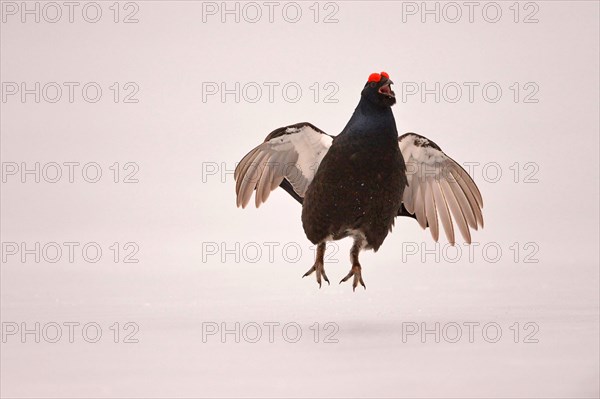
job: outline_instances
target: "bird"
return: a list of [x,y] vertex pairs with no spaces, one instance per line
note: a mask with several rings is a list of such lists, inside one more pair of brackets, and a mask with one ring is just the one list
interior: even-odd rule
[[339,283],[353,279],[352,287],[354,292],[359,284],[366,289],[359,260],[360,251],[373,249],[376,253],[392,229],[397,216],[414,218],[424,230],[429,228],[434,242],[439,240],[440,224],[450,244],[455,245],[455,225],[467,243],[471,244],[471,231],[484,227],[482,194],[474,181],[461,165],[444,153],[440,147],[425,136],[410,132],[399,136],[392,108],[396,101],[389,73],[371,73],[361,92],[359,103],[343,130],[336,136],[330,135],[308,122],[297,123],[276,129],[266,136],[264,141],[245,155],[237,165],[234,172],[237,207],[246,208],[254,192],[256,208],[266,202],[271,192],[280,187],[302,205],[301,221],[306,236],[316,247],[315,263],[302,277],[314,274],[320,289],[323,280],[330,284],[324,268],[324,259],[327,242],[350,237],[354,240],[350,251],[351,269]]

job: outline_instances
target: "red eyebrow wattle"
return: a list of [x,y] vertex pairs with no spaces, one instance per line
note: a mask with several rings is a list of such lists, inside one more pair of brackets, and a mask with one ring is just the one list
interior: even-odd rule
[[381,79],[381,75],[377,73],[373,73],[369,76],[368,81],[369,82],[379,82]]

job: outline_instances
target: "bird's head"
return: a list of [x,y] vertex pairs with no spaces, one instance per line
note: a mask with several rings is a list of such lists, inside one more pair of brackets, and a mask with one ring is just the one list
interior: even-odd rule
[[390,107],[396,103],[395,95],[390,86],[394,83],[389,79],[389,75],[385,72],[379,73],[372,73],[369,77],[367,82],[361,93],[362,97],[375,104],[382,107]]

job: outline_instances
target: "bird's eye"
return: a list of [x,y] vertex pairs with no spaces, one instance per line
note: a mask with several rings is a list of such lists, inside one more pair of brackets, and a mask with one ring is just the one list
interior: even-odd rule
[[381,75],[377,73],[373,73],[369,76],[368,81],[369,82],[379,82],[381,79]]

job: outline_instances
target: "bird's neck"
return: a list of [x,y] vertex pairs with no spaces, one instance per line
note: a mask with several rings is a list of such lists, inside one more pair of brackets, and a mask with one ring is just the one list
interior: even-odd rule
[[398,137],[395,121],[391,107],[381,107],[362,97],[344,131],[349,134],[371,134],[375,133],[388,135]]

